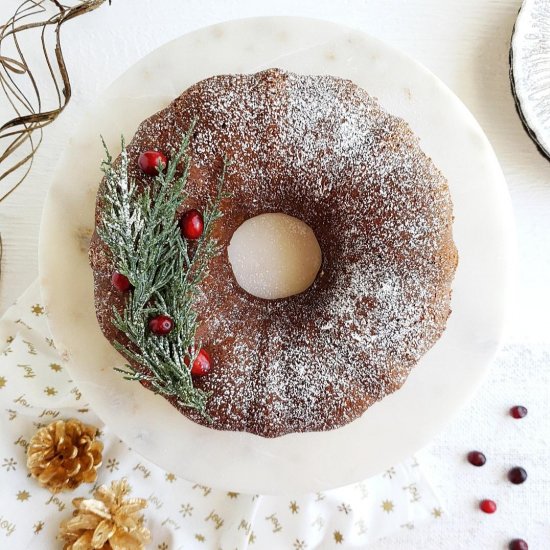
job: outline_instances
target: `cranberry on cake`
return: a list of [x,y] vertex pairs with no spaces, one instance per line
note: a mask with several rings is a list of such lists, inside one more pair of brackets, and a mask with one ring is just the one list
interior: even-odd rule
[[453,211],[447,181],[419,146],[419,140],[405,121],[384,111],[376,100],[352,82],[331,76],[308,76],[272,69],[257,74],[216,76],[195,84],[161,111],[143,122],[119,159],[107,161],[96,207],[96,229],[89,254],[94,274],[97,318],[104,334],[129,360],[125,376],[164,396],[188,418],[212,429],[244,431],[266,437],[339,428],[362,415],[372,404],[400,388],[415,365],[442,335],[450,312],[451,285],[458,262],[452,235]]

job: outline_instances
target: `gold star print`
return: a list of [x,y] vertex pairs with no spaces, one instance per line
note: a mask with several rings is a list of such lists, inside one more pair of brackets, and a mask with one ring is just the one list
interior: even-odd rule
[[40,533],[44,526],[44,522],[43,521],[39,521],[33,525],[34,533],[35,534],[36,534]]
[[62,369],[61,365],[54,363],[53,363],[49,365],[50,369],[55,372],[60,372]]
[[30,493],[24,490],[23,491],[19,491],[17,494],[17,500],[21,501],[22,502],[27,501],[30,497],[31,496]]
[[239,495],[239,493],[235,492],[229,492],[228,491],[227,496],[232,499],[236,499]]
[[54,388],[49,386],[44,389],[44,393],[49,396],[54,396],[57,394],[57,390]]
[[165,541],[157,546],[158,550],[168,550],[168,545]]
[[254,544],[256,540],[256,536],[254,532],[252,531],[249,536],[248,540],[249,544]]
[[347,516],[352,509],[351,506],[345,503],[342,503],[342,504],[338,506],[338,510],[345,513]]
[[111,473],[115,472],[113,471],[119,469],[119,464],[120,464],[118,460],[114,458],[112,458],[107,461],[106,468],[110,470]]
[[34,315],[39,316],[44,314],[44,309],[41,305],[37,304],[36,304],[32,306],[31,311]]
[[183,517],[192,516],[193,508],[194,507],[189,504],[182,504],[180,508],[180,512]]
[[344,538],[342,534],[338,531],[334,531],[333,535],[334,539],[337,544],[341,544],[343,542]]
[[205,537],[201,534],[195,534],[195,539],[200,542],[204,542],[205,541]]
[[443,510],[440,508],[434,508],[432,511],[432,516],[433,514],[434,518],[440,518],[443,514]]
[[299,510],[299,506],[295,501],[291,501],[289,507],[290,510],[292,514],[297,514]]
[[166,481],[172,483],[176,480],[176,476],[172,473],[166,473],[165,476]]
[[6,385],[7,381],[5,377],[0,377],[0,389],[4,388]]
[[16,468],[17,462],[12,458],[4,458],[1,466],[2,468],[6,468],[6,471],[16,470]]
[[14,341],[14,337],[13,336],[9,336],[6,340],[6,343],[10,344],[11,343]]
[[297,539],[296,539],[293,545],[294,549],[297,550],[304,550],[306,549],[306,545],[305,541]]
[[381,506],[384,511],[388,513],[389,513],[393,512],[394,508],[394,506],[393,502],[389,500],[386,500],[382,502]]

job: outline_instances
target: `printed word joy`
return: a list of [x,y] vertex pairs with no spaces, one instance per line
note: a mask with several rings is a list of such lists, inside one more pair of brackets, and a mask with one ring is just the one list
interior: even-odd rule
[[53,495],[52,495],[48,501],[44,504],[48,504],[52,503],[57,507],[60,512],[64,510],[66,506],[65,505],[59,498]]
[[2,516],[0,516],[0,531],[4,531],[6,532],[6,536],[8,537],[14,532],[16,528],[15,523],[9,521]]

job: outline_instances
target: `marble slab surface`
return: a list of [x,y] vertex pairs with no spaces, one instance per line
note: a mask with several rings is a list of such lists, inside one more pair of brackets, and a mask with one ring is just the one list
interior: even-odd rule
[[[500,343],[513,275],[515,245],[510,203],[502,173],[489,142],[469,111],[438,79],[410,58],[363,34],[327,22],[285,17],[234,21],[193,32],[163,46],[141,60],[111,86],[82,121],[64,153],[46,201],[41,229],[40,252],[40,279],[56,343],[70,362],[71,374],[103,420],[129,444],[153,462],[189,480],[236,491],[278,494],[327,489],[365,478],[406,457],[430,440],[471,396],[481,382]],[[93,226],[93,213],[102,155],[99,133],[115,151],[121,131],[129,137],[140,121],[161,108],[195,81],[219,73],[251,72],[274,66],[303,73],[331,74],[351,79],[377,97],[387,110],[406,119],[421,138],[422,146],[449,179],[456,215],[454,230],[460,258],[453,294],[453,312],[444,336],[420,363],[401,390],[372,407],[360,419],[337,431],[315,434],[294,434],[271,440],[247,434],[220,432],[197,426],[178,414],[167,402],[138,386],[122,380],[111,368],[124,362],[104,339],[94,318],[92,274],[87,261],[87,249]]]

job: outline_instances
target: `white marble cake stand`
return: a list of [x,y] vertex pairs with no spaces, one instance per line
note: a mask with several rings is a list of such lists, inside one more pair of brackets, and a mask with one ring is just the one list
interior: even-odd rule
[[[434,76],[407,56],[364,34],[326,22],[294,18],[263,18],[229,22],[194,32],[169,43],[148,55],[124,74],[101,96],[77,129],[60,162],[45,205],[41,230],[40,255],[41,286],[56,344],[70,362],[70,373],[99,416],[126,442],[145,457],[184,478],[219,488],[250,493],[288,494],[332,488],[366,478],[405,458],[430,440],[474,393],[484,376],[500,342],[510,287],[514,245],[511,209],[504,179],[488,140],[466,107]],[[94,225],[94,201],[100,177],[99,167],[102,153],[99,137],[102,133],[111,149],[116,151],[121,132],[130,138],[139,122],[161,108],[195,81],[220,73],[251,72],[274,66],[303,73],[330,74],[350,78],[379,98],[385,109],[406,119],[421,137],[423,147],[450,180],[456,216],[454,232],[460,256],[453,297],[453,312],[444,336],[420,363],[401,390],[369,409],[360,419],[343,428],[325,433],[293,434],[271,440],[244,433],[221,432],[202,427],[187,420],[164,400],[136,384],[125,381],[112,368],[124,362],[101,335],[94,315],[92,275],[87,259],[88,242]]]

